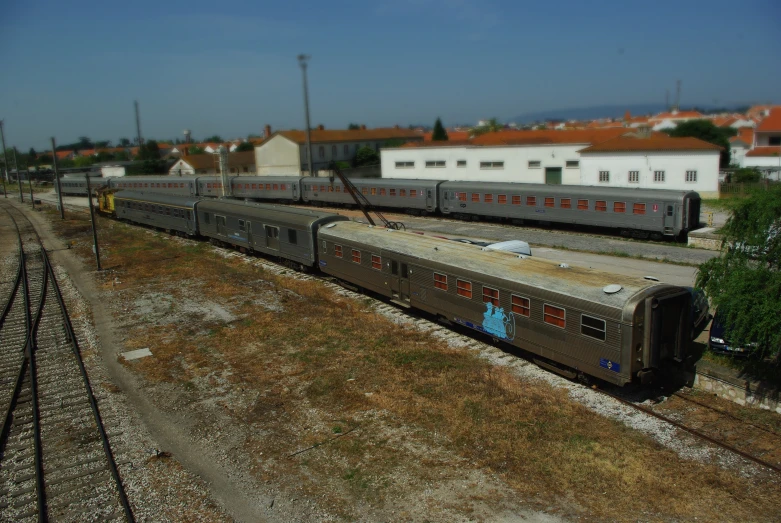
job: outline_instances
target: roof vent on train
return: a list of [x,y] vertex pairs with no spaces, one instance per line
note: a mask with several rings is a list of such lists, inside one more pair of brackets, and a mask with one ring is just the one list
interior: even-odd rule
[[564,269],[567,269],[571,267],[569,265],[565,263],[562,263],[557,266]]
[[653,276],[644,276],[643,278],[647,280],[652,281],[658,282],[659,280],[659,279]]
[[622,290],[622,286],[618,284],[609,284],[603,288],[603,292],[607,294],[614,294]]
[[325,228],[332,228],[336,226],[338,224],[335,222],[333,222],[326,225],[325,224]]

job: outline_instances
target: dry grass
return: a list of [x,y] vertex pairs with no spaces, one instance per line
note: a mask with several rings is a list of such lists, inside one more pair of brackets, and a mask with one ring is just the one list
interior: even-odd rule
[[[523,499],[536,501],[552,511],[607,520],[672,520],[741,521],[781,520],[778,480],[746,478],[713,465],[685,461],[639,433],[596,414],[567,398],[566,393],[541,383],[529,383],[416,330],[395,325],[359,301],[339,296],[323,284],[264,273],[240,260],[220,257],[206,244],[184,245],[138,229],[101,219],[104,265],[115,269],[114,275],[102,275],[108,288],[115,276],[121,279],[124,299],[159,288],[179,299],[194,294],[229,308],[238,319],[229,323],[200,318],[174,324],[137,324],[128,332],[128,348],[153,347],[155,356],[133,364],[151,382],[180,383],[184,394],[196,394],[203,383],[217,388],[224,378],[232,389],[252,393],[252,402],[225,402],[224,409],[238,423],[250,423],[256,436],[248,441],[249,465],[263,479],[282,473],[294,473],[302,494],[329,500],[331,507],[349,518],[352,505],[390,503],[405,486],[398,478],[407,476],[407,485],[441,481],[456,462],[461,472],[484,468],[502,477]],[[62,236],[79,240],[78,250],[85,258],[92,256],[79,219],[56,225]],[[289,460],[291,454],[356,427],[356,431]],[[257,299],[274,305],[278,310],[258,305]]]

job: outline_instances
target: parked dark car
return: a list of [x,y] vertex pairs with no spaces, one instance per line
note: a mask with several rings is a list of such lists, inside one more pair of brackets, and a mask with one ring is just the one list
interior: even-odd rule
[[711,326],[708,344],[709,349],[714,352],[720,353],[740,355],[746,355],[757,345],[751,342],[745,346],[736,346],[731,344],[729,340],[729,330],[726,324],[725,318],[717,311],[713,319]]

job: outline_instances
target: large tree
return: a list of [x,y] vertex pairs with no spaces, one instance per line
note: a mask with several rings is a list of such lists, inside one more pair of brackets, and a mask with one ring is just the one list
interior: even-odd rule
[[119,139],[118,143],[120,147],[129,147],[131,144],[131,140],[129,140],[129,139],[124,137]]
[[139,149],[139,160],[158,160],[160,157],[160,153],[158,143],[154,140],[147,140]]
[[702,287],[720,313],[729,329],[729,340],[738,346],[756,342],[759,356],[779,358],[781,347],[781,256],[781,185],[777,184],[767,189],[756,190],[733,205],[732,214],[722,229],[724,240],[721,256],[710,260],[701,265],[697,277],[697,286]]
[[357,150],[352,164],[356,167],[371,165],[376,165],[380,163],[380,157],[378,153],[373,149],[369,147],[364,146]]
[[222,143],[223,139],[218,135],[213,135],[204,139],[204,142],[213,143]]
[[730,164],[730,150],[729,137],[733,136],[737,133],[737,129],[718,127],[708,120],[690,120],[679,124],[674,128],[666,131],[670,136],[677,137],[694,137],[721,147],[720,167],[728,167]]
[[434,125],[432,135],[432,141],[447,141],[449,138],[447,132],[443,126],[440,118],[437,118]]
[[254,144],[251,142],[243,142],[237,146],[236,151],[237,152],[253,151],[254,149]]

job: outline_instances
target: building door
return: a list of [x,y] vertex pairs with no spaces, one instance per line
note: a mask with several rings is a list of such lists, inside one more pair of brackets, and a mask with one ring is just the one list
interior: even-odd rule
[[226,220],[225,216],[222,216],[216,215],[216,221],[217,233],[221,235],[225,235],[226,233]]
[[266,246],[271,249],[279,250],[279,229],[278,227],[266,225],[265,227],[266,239]]
[[545,183],[553,185],[560,185],[562,182],[562,167],[545,167]]

